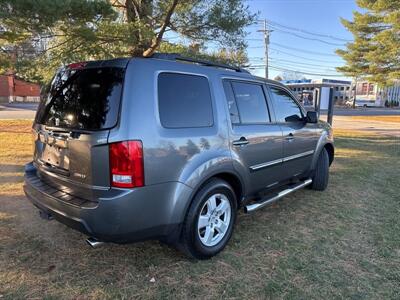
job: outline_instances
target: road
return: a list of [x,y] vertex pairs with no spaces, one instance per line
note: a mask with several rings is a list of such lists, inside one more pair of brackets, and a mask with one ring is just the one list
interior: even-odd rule
[[[400,109],[367,108],[355,109],[357,110],[349,109],[337,109],[334,111],[333,124],[333,129],[358,130],[382,135],[388,135],[398,137],[400,137]],[[326,121],[328,117],[322,113],[320,119]]]
[[[372,108],[347,109],[335,108],[334,112],[333,127],[341,129],[360,130],[374,132],[378,132],[382,134],[392,135],[400,137],[400,122],[394,122],[378,120],[368,119],[368,116],[399,116],[400,119],[400,109]],[[0,119],[33,119],[37,108],[37,104],[9,104],[5,105],[0,105]],[[321,119],[326,120],[325,112],[321,112]],[[365,116],[365,118],[351,118],[354,117],[358,117]]]
[[34,103],[18,103],[14,104],[0,104],[0,119],[33,119],[35,115],[37,108],[38,104]]
[[400,116],[398,116],[398,120],[396,122],[392,121],[378,120],[374,120],[368,119],[368,116],[362,119],[352,118],[352,116],[334,116],[333,123],[333,129],[356,130],[382,135],[390,136],[394,136],[400,138]]
[[[336,108],[335,106],[334,111],[334,115],[337,116],[378,116],[395,115],[399,115],[400,117],[400,108],[391,109],[385,108],[358,108],[354,109],[348,108]],[[325,111],[321,111],[322,116],[328,113]]]

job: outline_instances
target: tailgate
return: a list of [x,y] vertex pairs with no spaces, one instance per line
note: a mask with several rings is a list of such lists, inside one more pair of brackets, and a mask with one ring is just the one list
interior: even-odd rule
[[47,92],[38,109],[33,128],[33,137],[35,145],[34,160],[40,177],[49,184],[59,189],[66,189],[70,194],[89,197],[93,197],[93,190],[108,189],[110,185],[108,158],[108,136],[110,129],[117,125],[119,117],[119,110],[122,93],[126,62],[116,60],[116,64],[99,62],[74,64],[59,71],[54,78]]

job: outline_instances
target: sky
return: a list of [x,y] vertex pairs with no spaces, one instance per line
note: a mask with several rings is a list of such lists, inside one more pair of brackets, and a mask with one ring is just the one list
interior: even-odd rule
[[[342,75],[335,71],[335,67],[343,64],[343,60],[334,53],[335,49],[344,47],[345,42],[352,40],[352,36],[340,22],[340,17],[351,20],[353,11],[358,9],[354,0],[245,0],[252,12],[258,12],[260,21],[266,19],[268,28],[274,31],[270,35],[269,55],[270,59],[269,78],[273,78],[282,73],[284,69],[298,71],[309,79],[326,78],[346,80],[346,77],[331,77],[326,75]],[[263,33],[256,31],[262,29],[264,25],[260,22],[247,28],[248,34],[246,40],[248,44],[247,52],[251,65],[259,67],[250,71],[258,76],[264,76],[265,70]]]

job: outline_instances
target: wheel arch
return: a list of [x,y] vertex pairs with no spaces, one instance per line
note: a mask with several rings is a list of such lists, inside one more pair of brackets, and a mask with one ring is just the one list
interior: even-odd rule
[[199,181],[197,185],[193,189],[192,193],[187,210],[194,198],[197,192],[211,180],[217,178],[226,181],[232,188],[235,194],[238,207],[238,209],[241,205],[242,199],[244,194],[245,188],[243,181],[240,177],[235,171],[231,170],[222,170],[221,172],[217,172],[210,174],[206,177]]
[[329,157],[329,165],[331,165],[334,159],[334,146],[330,143],[326,143],[324,146],[324,150],[325,148],[327,152]]
[[310,170],[314,170],[315,169],[318,158],[322,150],[324,149],[328,152],[329,160],[329,165],[331,165],[334,159],[334,149],[333,140],[331,136],[329,135],[328,131],[324,131],[320,137],[316,146],[315,151],[313,156]]

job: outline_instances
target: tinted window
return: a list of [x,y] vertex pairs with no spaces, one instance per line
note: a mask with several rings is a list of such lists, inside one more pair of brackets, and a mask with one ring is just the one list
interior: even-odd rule
[[239,112],[241,124],[265,123],[270,121],[266,101],[262,86],[257,84],[244,83],[240,82],[232,82],[232,85],[237,106]]
[[299,121],[304,117],[299,106],[289,94],[285,91],[281,89],[273,87],[269,87],[272,93],[276,117],[278,122],[292,122]]
[[229,81],[224,80],[223,84],[224,86],[225,93],[230,115],[231,123],[236,124],[240,123],[240,119],[238,110],[233,92],[231,84]]
[[171,128],[198,127],[207,127],[213,124],[212,104],[208,80],[204,77],[183,74],[167,73],[161,73],[158,78],[158,92],[159,110],[161,123],[164,127]]
[[57,73],[50,86],[47,94],[40,105],[36,119],[38,123],[57,127],[86,130],[95,130],[113,127],[117,121],[123,83],[124,69],[118,68],[96,68],[92,69],[80,69],[76,70],[64,69]]

